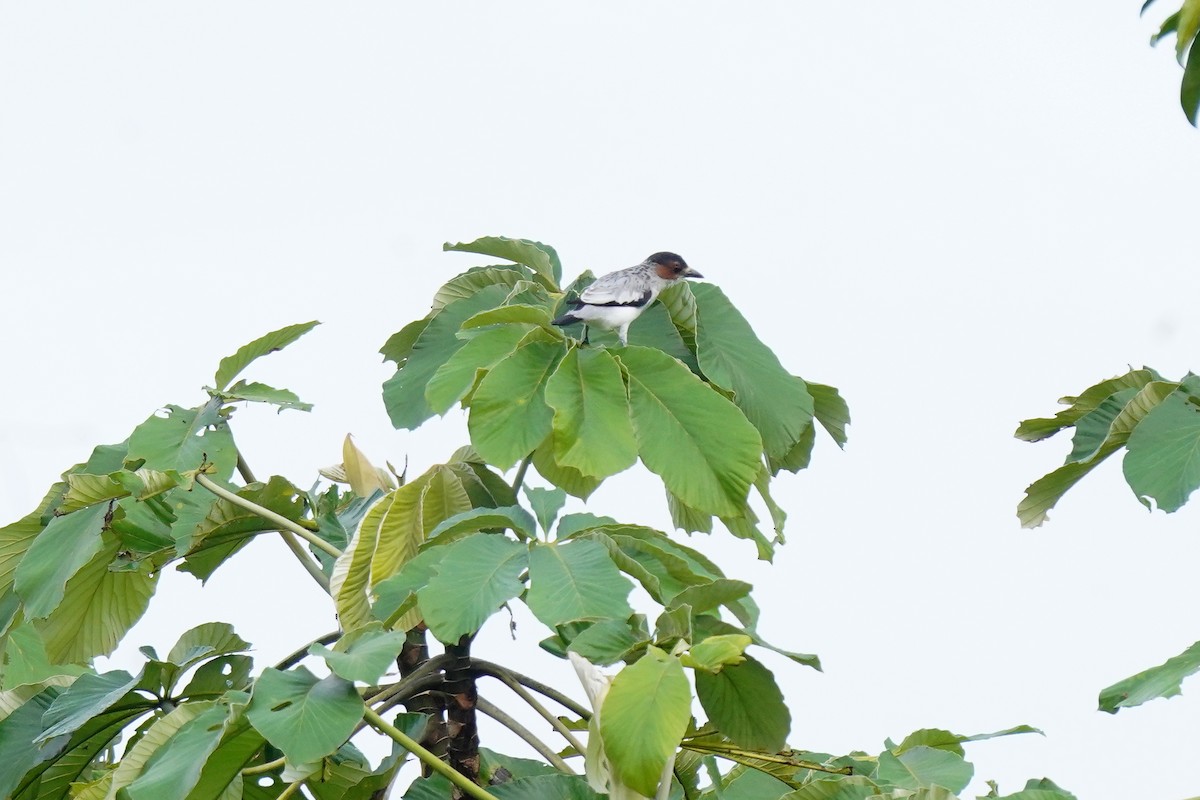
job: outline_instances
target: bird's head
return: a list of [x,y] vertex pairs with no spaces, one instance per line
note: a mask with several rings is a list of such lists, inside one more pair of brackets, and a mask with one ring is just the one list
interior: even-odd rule
[[656,273],[662,280],[673,281],[683,278],[704,278],[701,274],[688,266],[682,257],[674,253],[665,251],[655,253],[648,257],[645,262],[655,268]]

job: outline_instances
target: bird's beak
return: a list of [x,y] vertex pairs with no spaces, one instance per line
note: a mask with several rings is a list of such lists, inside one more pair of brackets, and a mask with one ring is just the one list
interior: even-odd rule
[[688,278],[703,278],[703,275],[697,271],[689,267],[683,274],[683,277]]

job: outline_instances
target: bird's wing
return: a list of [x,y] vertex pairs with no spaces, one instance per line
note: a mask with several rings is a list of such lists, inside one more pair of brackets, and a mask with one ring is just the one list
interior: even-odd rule
[[646,305],[653,298],[653,291],[643,282],[619,273],[614,273],[602,277],[582,291],[579,298],[583,304],[601,306],[627,306],[638,307]]

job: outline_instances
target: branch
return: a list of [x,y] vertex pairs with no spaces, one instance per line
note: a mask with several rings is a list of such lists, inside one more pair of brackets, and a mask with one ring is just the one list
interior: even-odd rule
[[477,800],[498,800],[495,796],[469,780],[410,737],[386,721],[370,708],[364,708],[364,719],[373,727],[390,738],[436,772],[444,776],[466,794]]
[[251,776],[273,771],[278,768],[285,766],[286,762],[286,757],[281,757],[275,760],[267,762],[263,764],[246,768],[242,770],[240,774],[244,776]]
[[482,697],[477,697],[477,707],[479,711],[491,717],[509,729],[528,744],[561,772],[571,775],[576,774],[558,754],[546,744],[540,740],[530,731],[503,711],[486,700]]
[[541,716],[580,753],[585,753],[585,748],[559,718],[548,710],[522,686],[512,674],[506,675],[502,673],[498,675],[492,675],[504,683]]
[[274,665],[275,669],[282,671],[286,670],[300,661],[308,655],[308,651],[312,645],[317,644],[328,645],[340,638],[342,634],[341,631],[333,631],[307,643]]
[[281,529],[296,534],[335,559],[341,555],[341,551],[320,537],[293,521],[242,497],[220,486],[203,474],[197,474],[195,478],[196,482],[217,496],[233,504],[251,512],[276,525]]
[[511,678],[520,684],[553,700],[585,720],[592,718],[592,712],[577,702],[561,692],[534,679],[497,664],[480,659],[472,659],[471,663],[473,668],[482,674],[498,678],[504,682],[506,678]]

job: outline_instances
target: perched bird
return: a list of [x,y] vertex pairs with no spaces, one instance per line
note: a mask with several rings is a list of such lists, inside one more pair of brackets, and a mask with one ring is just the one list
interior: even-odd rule
[[659,252],[651,255],[638,265],[606,274],[584,289],[577,299],[567,302],[571,309],[552,321],[553,325],[564,326],[580,322],[585,323],[583,342],[587,343],[587,325],[616,331],[622,347],[626,345],[629,326],[657,297],[662,290],[683,278],[703,278],[701,274],[690,268],[679,255],[669,252]]

